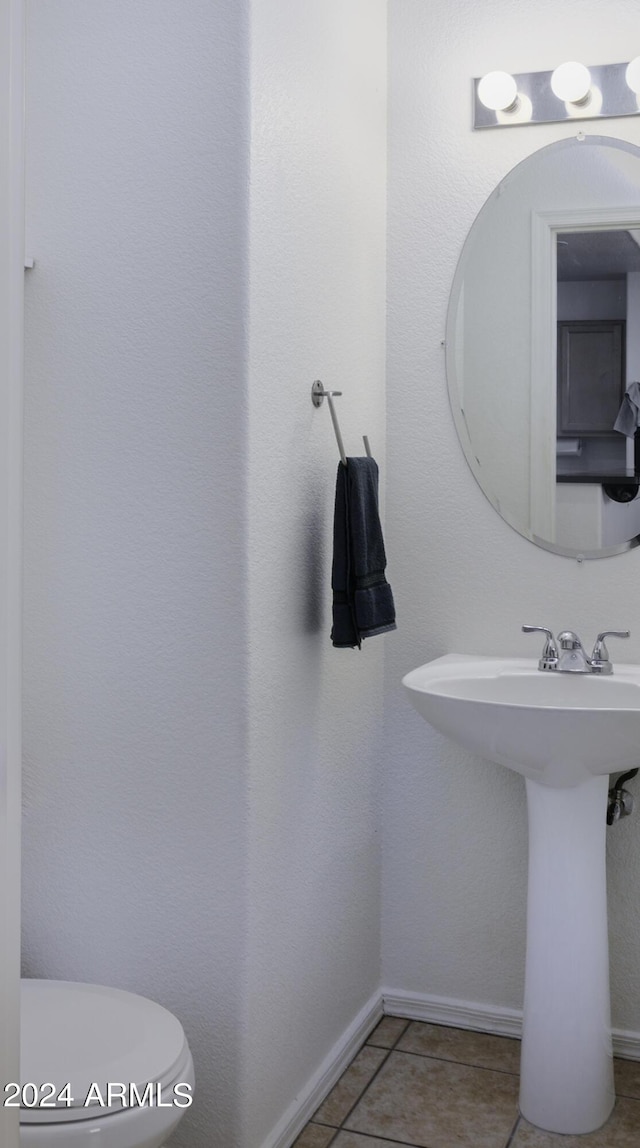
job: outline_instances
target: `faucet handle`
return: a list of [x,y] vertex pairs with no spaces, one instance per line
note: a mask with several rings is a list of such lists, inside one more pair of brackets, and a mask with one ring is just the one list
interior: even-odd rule
[[605,642],[605,638],[611,636],[622,638],[630,638],[630,631],[606,631],[598,634],[594,646],[591,661],[593,670],[600,673],[609,674],[613,672],[613,668],[609,658],[609,654]]
[[528,633],[541,632],[547,636],[541,657],[538,664],[540,670],[553,670],[557,669],[558,653],[553,633],[550,629],[540,626],[522,625],[522,631]]

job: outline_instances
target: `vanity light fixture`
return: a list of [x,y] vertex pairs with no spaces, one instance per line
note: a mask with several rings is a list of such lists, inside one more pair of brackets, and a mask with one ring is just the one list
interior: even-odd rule
[[479,99],[486,108],[496,111],[515,111],[518,101],[517,83],[511,74],[501,71],[494,71],[487,74],[479,80],[477,93]]
[[591,86],[591,73],[586,66],[576,61],[568,61],[558,66],[552,74],[550,83],[553,93],[562,101],[572,103],[584,103],[589,97]]
[[558,66],[554,71],[551,78],[551,88],[554,94],[561,100],[568,103],[583,104],[589,99],[591,87],[591,75],[589,69],[584,65],[576,61],[568,61]]
[[629,62],[587,67],[576,60],[562,63],[552,71],[517,74],[493,72],[474,80],[474,129],[530,123],[560,122],[576,118],[594,119],[640,114],[640,55]]

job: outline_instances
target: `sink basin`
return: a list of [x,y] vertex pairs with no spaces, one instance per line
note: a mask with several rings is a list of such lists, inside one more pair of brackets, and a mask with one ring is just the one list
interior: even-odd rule
[[612,676],[539,671],[535,660],[450,654],[410,671],[402,680],[413,705],[432,726],[473,753],[514,770],[525,777],[529,833],[526,961],[520,1084],[520,1109],[529,1122],[551,1132],[574,1135],[594,1131],[606,1122],[614,1104],[610,1010],[606,886],[606,814],[610,774],[640,765],[640,666],[617,665]]
[[640,665],[617,665],[612,676],[538,671],[535,660],[449,654],[434,660],[408,673],[403,679],[413,705],[431,725],[477,755],[506,766],[548,787],[576,786],[590,777],[624,771],[640,763]]

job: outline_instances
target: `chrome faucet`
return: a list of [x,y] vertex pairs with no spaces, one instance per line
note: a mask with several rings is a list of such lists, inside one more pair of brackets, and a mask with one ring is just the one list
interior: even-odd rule
[[543,671],[552,671],[609,675],[614,671],[605,642],[605,638],[611,636],[626,638],[630,636],[630,631],[606,631],[598,634],[596,639],[591,657],[588,657],[577,634],[569,630],[562,631],[559,635],[556,643],[552,631],[544,627],[523,625],[522,630],[527,633],[541,632],[547,635],[543,652],[537,667]]
[[557,670],[563,672],[586,673],[591,672],[591,663],[585,652],[580,639],[573,631],[565,630],[558,635],[559,652]]

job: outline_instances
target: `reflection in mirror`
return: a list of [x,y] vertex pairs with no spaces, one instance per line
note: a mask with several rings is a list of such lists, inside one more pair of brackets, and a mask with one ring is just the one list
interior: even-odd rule
[[635,286],[640,275],[640,231],[611,229],[557,233],[557,366],[556,535],[559,531],[565,544],[587,549],[623,543],[640,534],[640,512],[637,422],[633,414],[639,409],[629,400],[625,402],[627,387],[640,377],[640,365],[634,335],[640,323],[640,293]]
[[447,318],[447,376],[453,417],[466,458],[484,493],[504,520],[532,542],[561,554],[596,558],[621,552],[640,543],[640,497],[637,493],[635,418],[640,411],[640,385],[635,406],[632,385],[640,376],[640,149],[623,141],[594,136],[561,141],[538,151],[514,168],[492,193],[469,233],[456,271]]

